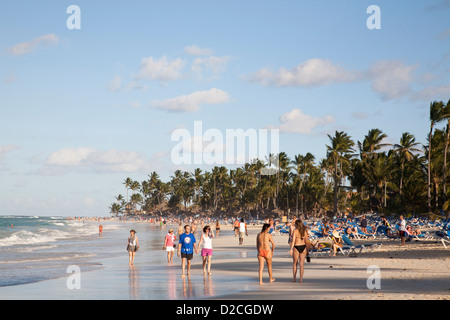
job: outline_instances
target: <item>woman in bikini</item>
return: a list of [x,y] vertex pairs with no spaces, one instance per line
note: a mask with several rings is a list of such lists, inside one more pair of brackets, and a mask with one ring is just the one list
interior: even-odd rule
[[266,262],[270,280],[271,283],[275,281],[272,274],[272,261],[273,253],[275,245],[272,235],[268,233],[270,226],[269,224],[263,224],[262,231],[258,234],[257,239],[256,245],[258,253],[259,269],[259,284],[261,285],[263,284],[262,277],[264,265],[264,261]]
[[291,242],[290,250],[290,254],[293,258],[293,278],[292,282],[296,282],[297,268],[297,262],[300,267],[300,278],[299,282],[302,283],[304,271],[304,263],[306,255],[308,250],[307,246],[308,240],[308,235],[307,230],[305,226],[301,220],[296,220],[295,225],[296,228],[293,233],[293,238]]

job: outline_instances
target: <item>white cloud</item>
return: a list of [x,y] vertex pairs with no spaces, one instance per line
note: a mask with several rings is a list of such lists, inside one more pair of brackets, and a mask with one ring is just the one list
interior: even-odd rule
[[148,169],[149,167],[148,161],[141,155],[135,152],[119,151],[115,150],[103,151],[88,147],[81,147],[79,148],[67,148],[61,149],[51,154],[47,159],[45,163],[48,166],[65,169],[66,171],[75,170],[102,172],[142,172]]
[[157,108],[173,112],[193,112],[198,111],[201,105],[216,104],[228,102],[230,98],[228,93],[220,89],[212,88],[212,89],[203,91],[199,91],[192,93],[188,95],[184,95],[160,101],[152,101],[150,105]]
[[371,87],[374,92],[380,95],[382,100],[399,99],[411,93],[410,85],[414,79],[413,71],[416,69],[416,66],[406,66],[400,61],[391,60],[387,61],[377,61],[367,72],[367,77],[372,82]]
[[8,47],[7,50],[10,54],[15,55],[23,55],[32,52],[37,46],[42,45],[48,46],[52,44],[58,43],[59,39],[55,34],[49,34],[47,35],[41,36],[34,39],[30,41],[21,43],[16,45],[12,47]]
[[212,50],[208,48],[201,48],[196,45],[193,45],[185,47],[184,52],[187,54],[197,56],[203,56],[212,55]]
[[142,85],[140,85],[135,81],[130,82],[127,84],[122,84],[122,80],[120,76],[115,76],[108,84],[106,87],[108,91],[115,92],[127,92],[135,89],[138,90],[143,90],[147,89],[147,87]]
[[[378,95],[383,100],[393,100],[402,98],[412,94],[411,86],[416,79],[414,73],[418,65],[405,65],[402,61],[396,60],[383,60],[375,62],[370,68],[360,71],[350,71],[328,60],[315,58],[306,61],[300,64],[296,67],[290,70],[282,68],[277,71],[273,71],[267,68],[261,69],[247,77],[246,80],[266,86],[283,87],[289,86],[298,87],[309,87],[340,83],[360,82],[367,81],[370,83],[372,91]],[[441,93],[446,91],[446,85],[435,89]],[[430,79],[429,73],[426,78]]]
[[221,73],[225,71],[227,63],[232,59],[228,56],[219,57],[213,56],[203,58],[197,58],[193,61],[192,66],[193,71],[198,77],[203,78],[203,73],[210,74],[210,78],[215,78],[219,77]]
[[440,100],[447,101],[450,97],[450,83],[444,85],[436,86],[432,87],[432,86],[427,87],[412,95],[412,99],[422,100],[427,101],[436,100]]
[[315,58],[314,59],[310,59],[289,70],[282,68],[275,72],[268,69],[262,69],[249,76],[249,80],[267,86],[275,86],[279,87],[290,86],[318,86],[333,83],[350,82],[358,79],[359,75],[354,72],[348,71],[341,67],[330,62],[332,61]]
[[136,79],[143,80],[152,80],[167,81],[178,80],[183,77],[182,70],[187,62],[179,58],[175,60],[170,61],[165,55],[159,59],[154,59],[153,57],[143,58],[141,64],[139,72],[135,77]]
[[280,125],[278,128],[281,132],[285,132],[305,134],[310,134],[315,127],[322,126],[335,122],[335,118],[331,115],[327,115],[323,117],[313,117],[309,115],[303,113],[302,110],[296,108],[280,116]]

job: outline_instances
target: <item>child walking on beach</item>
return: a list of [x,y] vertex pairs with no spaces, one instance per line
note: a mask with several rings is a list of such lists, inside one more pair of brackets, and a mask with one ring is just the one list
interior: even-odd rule
[[199,248],[203,243],[203,247],[201,253],[202,258],[203,262],[203,273],[205,276],[206,272],[206,265],[207,263],[208,275],[211,275],[211,267],[212,251],[213,253],[212,246],[212,239],[214,238],[214,234],[211,229],[210,226],[205,226],[203,229],[203,234],[199,242],[198,248],[197,248],[196,252],[198,255]]

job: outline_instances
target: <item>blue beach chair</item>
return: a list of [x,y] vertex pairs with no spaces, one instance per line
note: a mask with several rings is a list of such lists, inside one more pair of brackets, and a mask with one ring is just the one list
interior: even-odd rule
[[[347,255],[352,256],[356,256],[361,253],[361,252],[364,248],[364,245],[356,245],[349,239],[347,235],[343,234],[341,237],[344,242],[346,246],[347,247],[344,247],[347,252]],[[358,248],[360,250],[357,252]]]
[[444,231],[440,231],[436,232],[436,237],[437,235],[440,239],[440,240],[444,247],[445,248],[447,249],[447,247],[446,243],[450,244],[450,230],[442,230]]

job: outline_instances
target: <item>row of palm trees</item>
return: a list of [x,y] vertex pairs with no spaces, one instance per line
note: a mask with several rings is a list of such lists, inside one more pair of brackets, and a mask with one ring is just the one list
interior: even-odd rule
[[[176,170],[168,182],[163,182],[155,171],[149,174],[148,179],[140,182],[127,178],[123,183],[126,188],[126,197],[118,195],[115,202],[110,206],[111,213],[116,215],[140,212],[161,213],[165,210],[182,210],[190,212],[272,212],[292,214],[305,213],[317,215],[329,212],[335,215],[347,211],[358,213],[372,210],[388,214],[395,213],[417,214],[426,213],[443,213],[449,211],[450,203],[447,185],[448,150],[450,139],[450,101],[446,103],[434,101],[430,105],[430,130],[426,145],[419,144],[412,133],[404,132],[396,144],[386,144],[387,136],[382,130],[375,128],[370,130],[362,141],[355,141],[345,132],[336,131],[333,135],[328,135],[329,142],[326,146],[327,153],[324,159],[318,160],[310,153],[295,155],[292,160],[286,153],[270,154],[264,159],[256,159],[235,169],[228,169],[223,166],[215,166],[209,171],[204,171],[198,168],[191,172]],[[438,124],[446,120],[446,127],[441,129],[436,128]]]

